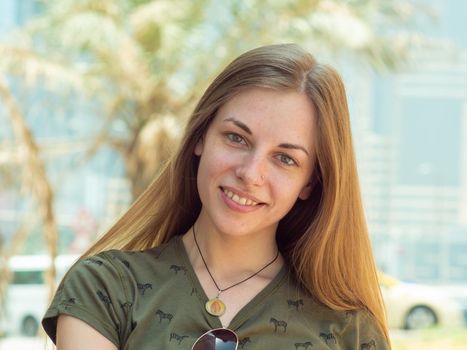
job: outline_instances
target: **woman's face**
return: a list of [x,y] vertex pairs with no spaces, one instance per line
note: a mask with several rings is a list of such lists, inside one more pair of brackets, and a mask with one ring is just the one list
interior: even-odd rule
[[200,217],[202,223],[224,234],[241,235],[260,233],[275,233],[278,223],[290,210],[298,198],[307,199],[310,193],[310,182],[315,155],[314,146],[316,135],[316,113],[313,105],[306,95],[291,91],[279,91],[262,88],[252,88],[238,94],[220,108],[203,138],[195,148],[195,154],[200,156],[197,183],[202,206]]

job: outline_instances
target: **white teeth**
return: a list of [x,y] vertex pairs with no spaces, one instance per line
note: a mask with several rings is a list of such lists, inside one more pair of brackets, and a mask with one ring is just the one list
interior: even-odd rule
[[223,189],[225,190],[223,190],[227,197],[228,197],[233,201],[241,205],[252,206],[257,205],[257,202],[253,201],[253,200],[238,196],[238,195],[233,193],[233,192]]

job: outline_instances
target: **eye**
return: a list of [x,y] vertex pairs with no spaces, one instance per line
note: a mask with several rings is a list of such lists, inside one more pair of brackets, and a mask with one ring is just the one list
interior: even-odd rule
[[291,157],[285,154],[279,154],[277,158],[280,159],[278,160],[288,166],[293,166],[297,165],[297,162]]
[[233,143],[242,144],[246,144],[246,142],[243,137],[235,133],[227,133],[226,136],[230,142],[231,141]]

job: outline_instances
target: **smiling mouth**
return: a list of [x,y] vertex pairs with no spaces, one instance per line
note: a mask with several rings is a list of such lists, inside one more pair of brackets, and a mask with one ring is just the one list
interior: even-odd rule
[[248,198],[242,197],[237,194],[232,192],[232,191],[225,189],[221,187],[221,189],[226,196],[234,202],[241,205],[246,206],[255,206],[263,203],[259,203]]

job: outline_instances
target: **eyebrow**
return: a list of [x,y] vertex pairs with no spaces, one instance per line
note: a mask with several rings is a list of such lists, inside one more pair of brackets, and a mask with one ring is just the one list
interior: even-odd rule
[[252,135],[252,132],[248,126],[242,122],[234,118],[227,118],[223,120],[225,121],[229,121],[231,122],[246,132],[250,135]]
[[302,146],[288,143],[281,143],[283,144],[279,144],[279,147],[287,149],[292,149],[301,150],[309,156],[309,154],[307,150],[303,147]]
[[[252,135],[253,134],[251,130],[247,125],[240,121],[234,118],[229,117],[229,118],[224,119],[225,122],[231,122],[241,129],[243,130],[250,135]],[[288,143],[282,143],[278,145],[278,147],[288,149],[293,149],[300,150],[307,154],[307,156],[309,156],[309,152],[303,147],[299,145]]]

